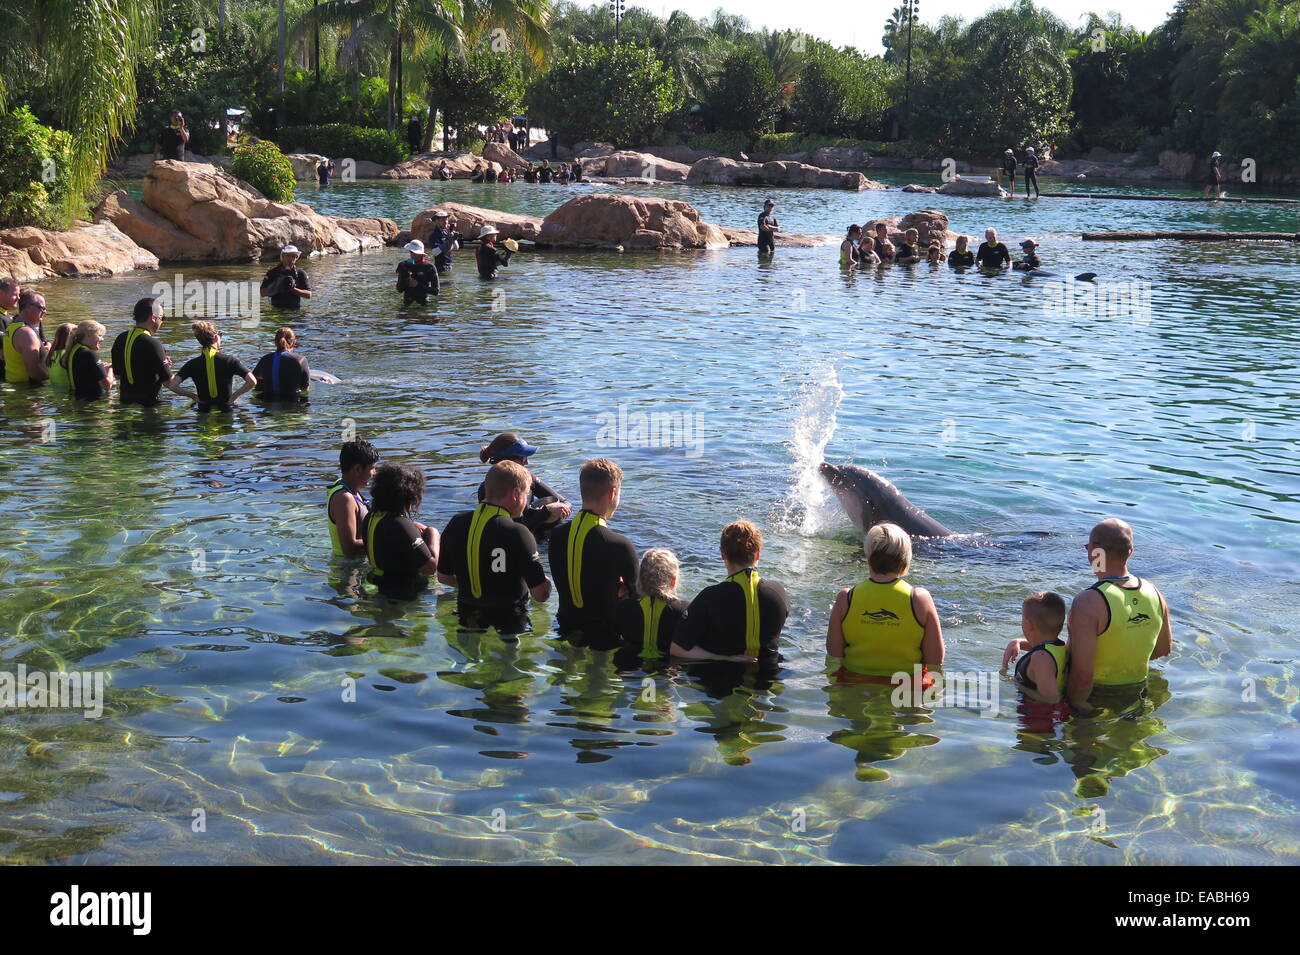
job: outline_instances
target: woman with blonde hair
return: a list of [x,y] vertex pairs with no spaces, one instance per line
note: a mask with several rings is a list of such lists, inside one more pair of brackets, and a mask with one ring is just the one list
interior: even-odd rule
[[910,536],[894,523],[875,524],[867,533],[866,550],[870,574],[864,582],[840,592],[831,613],[826,642],[828,656],[842,660],[838,678],[851,682],[894,683],[895,674],[904,673],[910,678],[919,666],[924,688],[934,683],[928,667],[942,665],[945,652],[940,620],[931,595],[923,588],[915,587],[904,579],[910,567],[912,552]]
[[[530,471],[532,482],[528,504],[522,516],[516,519],[531,531],[538,544],[542,543],[553,529],[570,516],[572,508],[561,495]],[[539,449],[523,440],[517,433],[505,432],[497,435],[489,444],[481,446],[479,456],[483,463],[494,465],[502,461],[510,461],[529,468],[529,460]],[[485,489],[481,483],[477,493],[479,502],[484,501]]]
[[663,657],[668,654],[674,634],[688,606],[686,601],[677,598],[680,564],[674,552],[663,548],[651,548],[643,554],[638,568],[637,587],[641,597],[621,600],[615,609],[615,623],[622,644],[645,658]]
[[86,320],[78,324],[71,335],[67,349],[60,359],[60,365],[67,372],[70,391],[75,398],[87,400],[96,400],[107,395],[115,381],[109,364],[99,360],[98,352],[106,333],[105,325],[93,320]]
[[77,327],[74,323],[63,323],[57,329],[50,349],[45,358],[46,367],[51,385],[60,393],[66,393],[71,390],[67,370],[63,365],[62,360],[70,344],[72,336]]

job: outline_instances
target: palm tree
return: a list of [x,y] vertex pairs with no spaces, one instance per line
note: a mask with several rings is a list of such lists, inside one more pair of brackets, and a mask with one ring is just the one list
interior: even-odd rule
[[57,123],[73,136],[71,167],[65,171],[69,195],[79,203],[102,173],[112,149],[134,122],[136,103],[135,65],[156,36],[157,12],[153,4],[132,0],[0,0],[0,20],[6,27],[5,41],[0,44],[0,109],[8,109],[9,88],[5,77],[35,75],[54,92],[58,110]]
[[1271,6],[1253,13],[1247,21],[1245,31],[1230,49],[1222,64],[1227,78],[1220,104],[1221,111],[1229,115],[1246,113],[1257,103],[1268,109],[1276,109],[1296,95],[1296,83],[1300,73],[1300,59],[1296,56],[1300,48],[1300,5],[1293,4],[1289,6]]

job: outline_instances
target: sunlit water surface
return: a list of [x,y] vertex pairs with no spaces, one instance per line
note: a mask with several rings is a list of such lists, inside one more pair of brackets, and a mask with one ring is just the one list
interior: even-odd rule
[[[1292,207],[1089,200],[995,201],[901,194],[776,191],[777,213],[787,231],[837,234],[850,222],[927,207],[945,210],[957,231],[1039,236],[1048,268],[1149,288],[1150,311],[1135,315],[1060,314],[1061,288],[1017,275],[989,277],[918,266],[847,275],[835,268],[835,247],[679,254],[521,253],[496,285],[479,283],[465,252],[435,309],[401,311],[392,290],[395,250],[307,262],[317,296],[293,321],[311,363],[344,379],[290,412],[257,406],[203,419],[174,399],[159,411],[75,406],[48,393],[0,387],[0,657],[5,668],[104,670],[111,682],[103,719],[28,708],[0,713],[0,861],[79,863],[583,862],[1104,863],[1294,864],[1300,860],[1295,616],[1300,587],[1300,471],[1296,464],[1300,248],[1279,246],[1080,243],[1085,229],[1202,228],[1296,231]],[[391,606],[359,587],[357,567],[331,561],[321,507],[342,435],[350,429],[429,475],[420,518],[440,526],[474,499],[480,443],[509,427],[543,447],[535,469],[573,498],[582,460],[608,453],[625,467],[624,503],[613,523],[640,547],[671,545],[683,559],[685,596],[718,579],[717,532],[730,519],[754,518],[766,533],[763,573],[784,583],[793,603],[779,673],[618,669],[608,655],[569,648],[549,633],[554,601],[533,613],[534,633],[516,642],[456,629],[452,594]],[[1026,724],[1004,679],[997,716],[966,708],[894,708],[887,689],[834,687],[824,674],[823,631],[836,590],[865,576],[860,541],[812,471],[822,457],[876,468],[965,539],[921,546],[911,578],[936,596],[954,670],[995,671],[1026,594],[1046,587],[1072,596],[1091,581],[1082,543],[1096,518],[1119,514],[1136,527],[1135,570],[1160,582],[1172,607],[1176,652],[1154,669],[1147,701],[1121,718],[1061,726]],[[331,214],[410,217],[439,197],[541,215],[586,187],[359,183],[302,188],[300,198]],[[176,270],[103,280],[47,282],[48,325],[92,316],[121,332],[133,301]],[[623,408],[697,423],[671,447],[610,447],[601,430]],[[680,186],[653,192],[688,199],[712,222],[751,226],[761,192]],[[225,348],[252,364],[283,319],[267,309],[254,328],[224,322]],[[255,279],[266,266],[183,269],[183,279]],[[177,364],[197,351],[181,321],[161,333]]]

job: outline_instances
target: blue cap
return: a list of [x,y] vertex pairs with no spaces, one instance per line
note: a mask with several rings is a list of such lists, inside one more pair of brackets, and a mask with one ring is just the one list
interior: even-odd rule
[[521,439],[499,452],[495,457],[496,461],[518,457],[530,457],[538,451],[538,447],[529,444],[525,441]]

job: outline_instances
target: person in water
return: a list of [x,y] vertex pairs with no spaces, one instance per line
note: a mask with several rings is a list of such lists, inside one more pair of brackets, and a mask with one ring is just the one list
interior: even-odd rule
[[894,261],[898,264],[914,264],[920,262],[920,253],[918,248],[919,236],[918,230],[914,228],[906,230],[902,242],[896,244],[896,252]]
[[440,181],[450,181],[453,177],[453,173],[448,165],[446,159],[441,159],[436,171],[437,176]]
[[[9,277],[0,277],[0,337],[11,322],[17,319],[17,305],[22,291],[20,283]],[[5,371],[4,350],[0,346],[0,380],[5,380]]]
[[1004,670],[1023,653],[1015,664],[1014,677],[1017,687],[1026,698],[1035,702],[1054,704],[1064,701],[1067,675],[1066,642],[1059,637],[1068,611],[1063,597],[1053,592],[1038,592],[1026,598],[1022,605],[1022,637],[1011,640],[1005,649],[1002,664]]
[[888,226],[884,223],[877,223],[874,228],[875,235],[874,240],[874,249],[882,263],[894,262],[896,251],[895,247],[888,237]]
[[[876,242],[874,237],[870,235],[864,230],[860,230],[860,239],[857,249],[858,257],[857,261],[859,266],[863,267],[878,266],[883,262],[876,250]],[[892,242],[888,245],[892,249]]]
[[[201,354],[187,362],[175,376],[181,381],[192,380],[195,386],[194,396],[200,412],[214,410],[229,411],[239,398],[257,385],[257,379],[239,360],[220,351],[221,337],[218,329],[211,321],[192,322],[192,332],[201,349]],[[242,377],[245,383],[232,395],[231,384],[234,377]]]
[[882,523],[870,528],[865,545],[869,574],[866,580],[840,592],[832,609],[826,637],[826,650],[829,657],[841,660],[838,678],[850,682],[897,684],[897,674],[906,674],[910,681],[916,667],[921,667],[923,688],[934,683],[928,669],[943,664],[945,649],[940,619],[929,591],[906,582],[912,556],[910,535],[893,523]]
[[1068,698],[1073,710],[1087,714],[1092,711],[1089,701],[1095,689],[1139,689],[1145,686],[1151,660],[1169,655],[1173,641],[1166,598],[1153,583],[1131,574],[1127,566],[1134,550],[1132,527],[1118,518],[1109,518],[1093,526],[1086,548],[1097,583],[1074,597],[1068,617],[1068,653],[1069,657]]
[[990,227],[986,229],[985,240],[979,247],[976,254],[976,261],[981,268],[994,269],[1001,269],[1011,264],[1011,256],[1006,246],[998,239],[996,230]]
[[532,533],[518,520],[527,505],[532,479],[526,468],[512,461],[500,461],[491,468],[485,480],[485,499],[473,510],[456,514],[444,529],[438,569],[438,581],[457,589],[457,610],[463,625],[473,628],[495,627],[503,636],[529,632],[528,600],[543,604],[549,597],[552,589]]
[[430,576],[437,571],[439,552],[439,535],[437,530],[410,519],[422,501],[426,479],[421,471],[408,465],[395,463],[380,466],[375,473],[372,486],[372,506],[363,525],[363,538],[370,567],[369,579],[383,596],[393,600],[412,600],[427,589]]
[[398,264],[396,268],[397,278],[397,289],[403,293],[403,305],[408,306],[414,304],[427,305],[429,294],[438,295],[440,291],[438,271],[435,265],[426,259],[424,244],[419,240],[412,240],[403,247],[409,253],[409,257]]
[[941,264],[944,260],[942,246],[938,239],[933,239],[928,246],[926,252],[926,262],[932,264]]
[[278,329],[275,335],[275,350],[261,357],[254,369],[253,375],[257,382],[255,394],[264,400],[283,401],[294,401],[305,400],[310,384],[310,370],[306,358],[295,353],[297,342],[295,331],[290,327],[285,326]]
[[480,245],[476,252],[476,262],[480,278],[484,280],[492,280],[498,278],[499,268],[508,267],[512,250],[508,248],[502,249],[497,247],[496,239],[499,234],[499,230],[492,226],[486,224],[479,233]]
[[547,184],[551,183],[555,175],[555,171],[550,165],[549,159],[544,159],[536,174],[538,183]]
[[1030,271],[1041,268],[1042,263],[1036,251],[1038,246],[1037,242],[1032,239],[1025,239],[1019,244],[1023,251],[1023,258],[1014,264],[1013,268],[1017,270]]
[[762,536],[755,524],[742,520],[726,526],[721,533],[720,553],[728,575],[724,581],[704,589],[691,601],[670,646],[670,655],[686,659],[748,662],[776,656],[781,632],[789,613],[789,604],[785,589],[777,582],[760,578],[757,568],[762,552]]
[[[552,530],[562,521],[568,519],[572,508],[560,494],[532,473],[530,496],[524,512],[518,520],[528,528],[538,543],[543,542]],[[537,447],[529,444],[513,432],[498,434],[489,444],[481,446],[479,455],[482,462],[494,465],[502,461],[511,461],[528,469],[532,456],[538,451]],[[477,492],[479,502],[485,499],[485,483],[481,483]]]
[[971,267],[975,261],[974,254],[968,249],[969,237],[960,234],[956,240],[954,250],[949,253],[947,260],[949,267]]
[[778,221],[773,214],[774,208],[773,200],[769,199],[763,203],[763,211],[759,214],[757,223],[758,239],[758,254],[769,253],[774,253],[775,245],[775,235],[781,231]]
[[433,228],[427,240],[428,247],[434,251],[434,264],[439,273],[447,273],[452,267],[452,253],[460,248],[459,236],[455,230],[455,220],[444,209],[432,212]]
[[323,158],[317,165],[316,170],[319,186],[323,188],[328,186],[334,171],[334,164],[332,160],[328,158]]
[[862,228],[856,224],[852,224],[847,229],[845,239],[841,242],[839,264],[843,267],[856,265],[860,260],[859,246],[862,240]]
[[67,371],[70,393],[77,399],[92,401],[107,396],[115,381],[109,363],[99,360],[99,351],[106,333],[106,327],[94,320],[85,320],[78,324],[70,339],[68,347],[61,359],[61,365]]
[[637,552],[631,541],[606,526],[620,504],[623,473],[615,462],[604,458],[585,461],[579,476],[582,507],[570,521],[554,531],[549,554],[550,567],[559,598],[557,631],[576,645],[609,650],[618,643],[615,609],[620,599],[626,597],[637,598]]
[[1221,167],[1222,153],[1216,150],[1211,155],[1203,192],[1203,196],[1208,198],[1212,189],[1216,199],[1223,197],[1222,184],[1223,176]]
[[63,323],[57,329],[50,348],[44,360],[50,385],[59,393],[64,394],[69,393],[71,389],[67,371],[62,362],[64,356],[70,346],[71,338],[77,327],[75,323]]
[[48,378],[45,360],[51,345],[44,339],[43,318],[46,313],[46,303],[43,295],[30,289],[21,293],[18,300],[18,314],[5,328],[2,346],[5,362],[5,380],[12,384],[32,383],[37,385]]
[[327,488],[327,517],[333,554],[338,557],[365,557],[366,551],[363,529],[371,507],[362,493],[374,478],[379,458],[378,452],[370,442],[363,440],[353,440],[344,443],[340,449],[339,460],[340,477]]
[[637,652],[643,658],[667,657],[674,636],[688,605],[676,596],[681,566],[673,551],[662,548],[651,548],[642,556],[637,574],[637,588],[641,596],[623,598],[615,608],[615,629],[623,647]]
[[1040,165],[1033,146],[1026,147],[1024,161],[1025,197],[1029,198],[1029,191],[1032,185],[1036,199],[1040,197],[1037,179],[1037,170]]
[[1017,161],[1011,148],[1007,148],[1004,152],[1001,165],[1002,174],[1006,176],[1010,195],[1014,196],[1014,190],[1015,176],[1017,165]]
[[301,300],[313,296],[307,274],[297,266],[300,253],[294,245],[288,245],[282,248],[280,263],[268,271],[261,284],[261,296],[269,298],[273,307],[295,309],[301,307]]
[[171,392],[199,401],[197,394],[181,387],[178,378],[173,375],[171,359],[167,355],[161,342],[155,337],[165,320],[163,306],[155,298],[147,297],[137,301],[133,307],[133,326],[117,336],[111,348],[111,358],[114,374],[119,382],[119,403],[157,406],[160,389],[165,385]]

